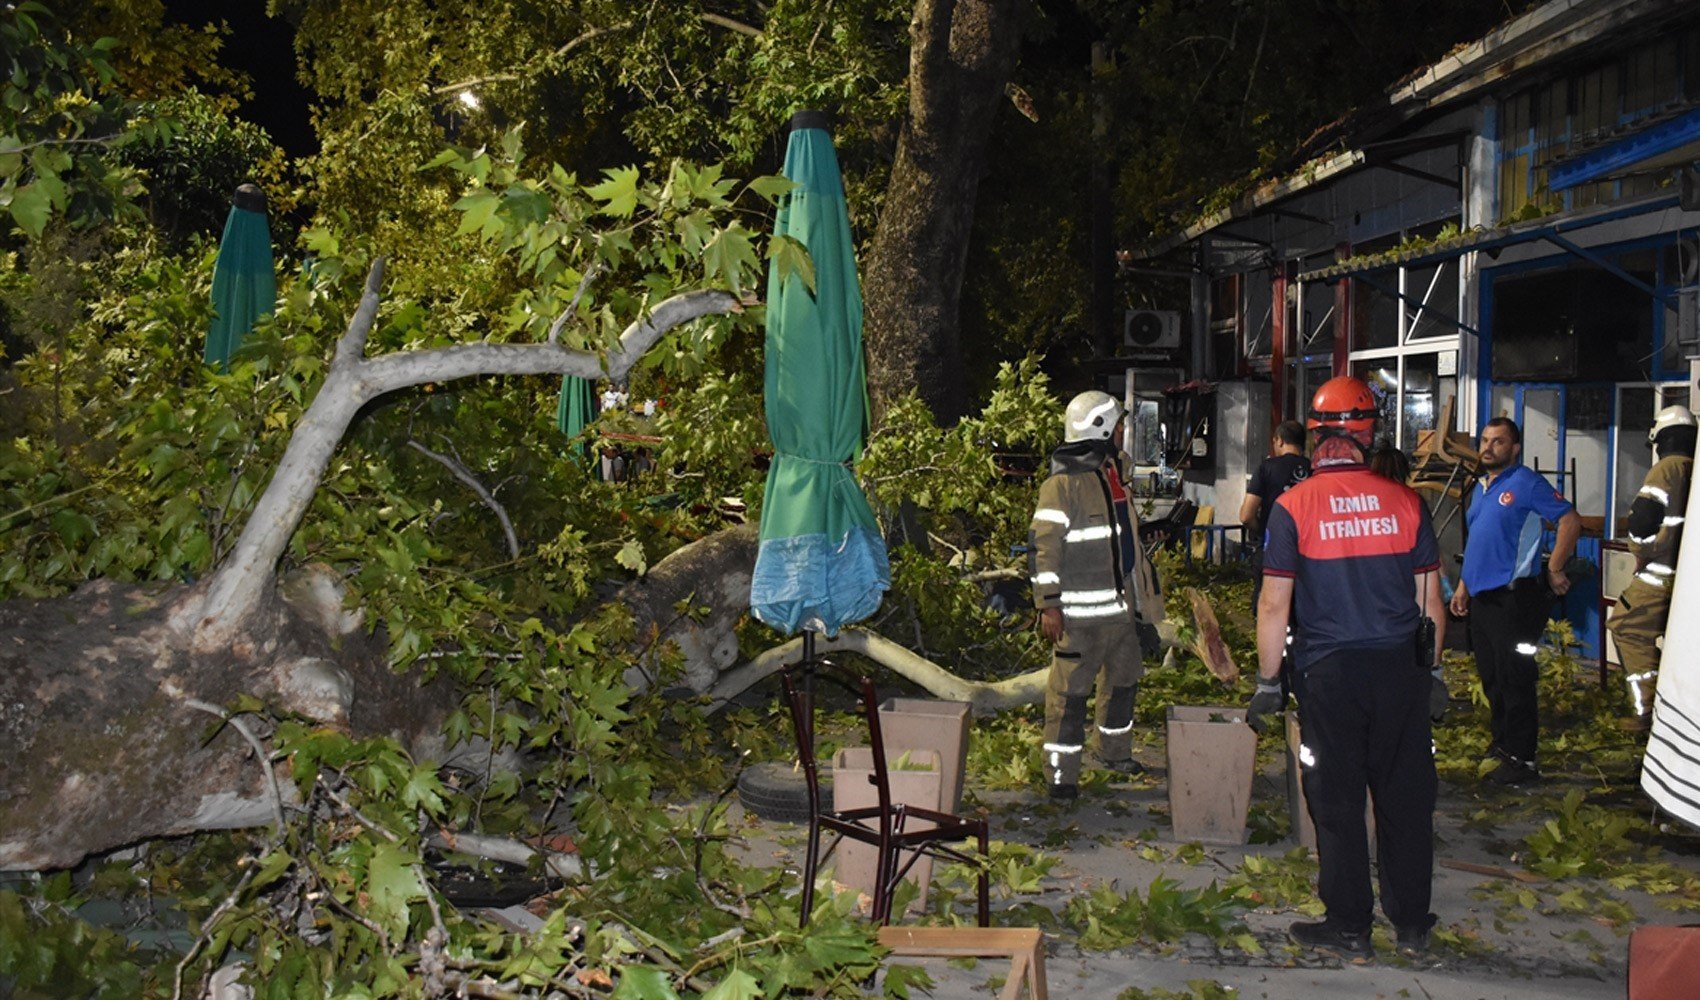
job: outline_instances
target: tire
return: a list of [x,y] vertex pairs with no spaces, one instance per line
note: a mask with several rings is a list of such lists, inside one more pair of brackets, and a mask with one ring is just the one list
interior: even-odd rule
[[[767,820],[795,823],[807,823],[810,814],[807,783],[804,773],[789,763],[763,763],[749,766],[740,774],[737,785],[738,797],[746,812]],[[830,777],[824,773],[819,775],[821,801],[825,804],[831,801],[832,787]]]

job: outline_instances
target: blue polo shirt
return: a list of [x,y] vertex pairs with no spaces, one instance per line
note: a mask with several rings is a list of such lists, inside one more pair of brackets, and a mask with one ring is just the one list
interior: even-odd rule
[[1538,573],[1543,521],[1556,522],[1575,509],[1542,475],[1519,463],[1505,469],[1489,483],[1479,485],[1464,516],[1467,535],[1461,578],[1470,593],[1479,594]]

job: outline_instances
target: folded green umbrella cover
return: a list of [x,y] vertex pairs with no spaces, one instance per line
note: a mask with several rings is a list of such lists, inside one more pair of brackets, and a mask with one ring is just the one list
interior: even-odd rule
[[810,251],[816,286],[812,294],[796,274],[781,276],[777,264],[770,265],[768,277],[765,388],[766,417],[775,455],[766,483],[757,560],[752,582],[751,607],[757,618],[788,634],[804,628],[834,636],[841,625],[872,615],[890,584],[889,564],[878,526],[850,466],[866,438],[867,408],[862,342],[862,304],[839,166],[823,116],[807,111],[794,117],[783,172],[796,186],[781,202],[774,233],[798,240]]

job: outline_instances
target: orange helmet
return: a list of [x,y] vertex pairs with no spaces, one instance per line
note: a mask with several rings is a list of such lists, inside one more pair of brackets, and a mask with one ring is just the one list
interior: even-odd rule
[[1320,431],[1323,436],[1338,434],[1348,435],[1367,445],[1373,433],[1379,410],[1376,399],[1368,385],[1361,379],[1350,376],[1340,376],[1331,379],[1318,388],[1311,401],[1311,415],[1307,423],[1308,429]]

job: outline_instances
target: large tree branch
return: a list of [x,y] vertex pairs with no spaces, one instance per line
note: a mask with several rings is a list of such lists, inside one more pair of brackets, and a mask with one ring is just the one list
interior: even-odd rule
[[191,634],[193,649],[204,652],[229,648],[272,590],[277,562],[304,515],[332,457],[353,418],[366,403],[389,392],[416,385],[479,375],[571,374],[586,378],[622,378],[637,360],[673,327],[709,315],[741,311],[741,300],[724,291],[695,291],[672,296],[630,325],[604,359],[591,352],[570,350],[558,344],[476,344],[363,358],[359,356],[377,312],[377,285],[384,265],[381,258],[373,265],[360,305],[338,345],[328,376],[292,435],[286,451],[233,549],[195,597],[185,601],[173,617],[174,626]]
[[[816,637],[817,652],[850,652],[862,654],[941,699],[969,702],[975,714],[986,715],[1001,709],[1037,703],[1043,699],[1049,672],[1048,667],[996,682],[966,680],[904,647],[873,632],[847,628],[834,638]],[[800,658],[802,641],[799,637],[764,652],[747,663],[725,673],[709,693],[711,700],[708,711],[718,711],[733,697]]]

